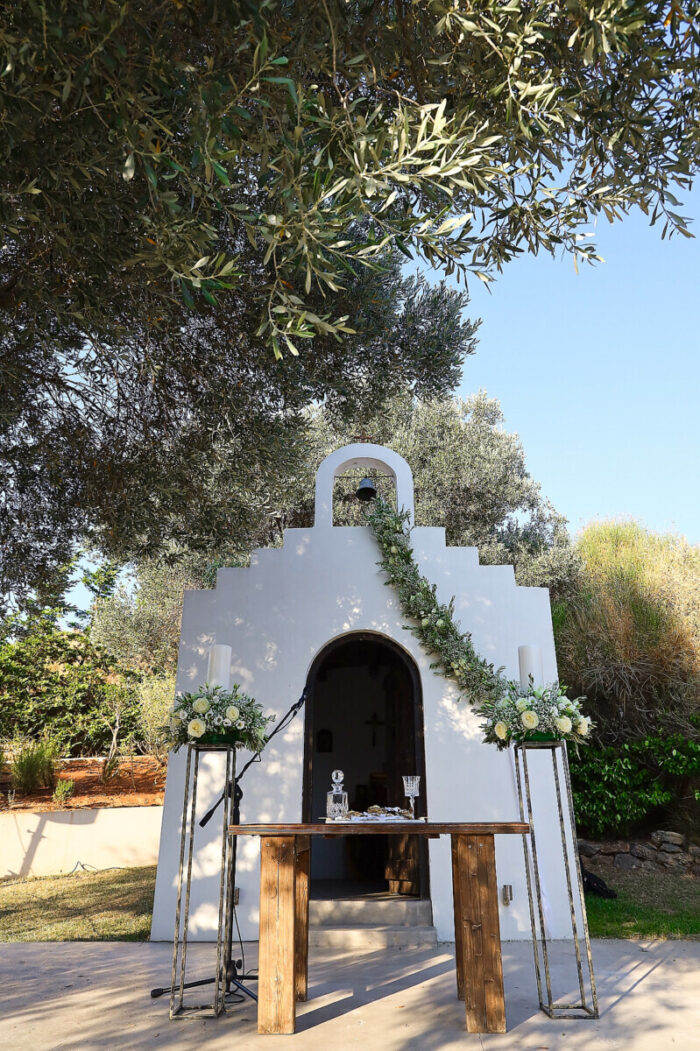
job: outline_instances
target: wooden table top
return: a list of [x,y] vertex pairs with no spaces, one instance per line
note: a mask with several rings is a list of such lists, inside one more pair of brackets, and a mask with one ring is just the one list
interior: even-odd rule
[[382,822],[378,821],[364,822],[345,822],[272,824],[251,824],[229,825],[230,835],[284,836],[299,835],[303,836],[314,835],[328,836],[406,834],[434,836],[445,834],[467,834],[478,835],[523,834],[530,831],[529,823],[517,822],[458,823],[447,823],[427,821],[404,822],[392,821]]

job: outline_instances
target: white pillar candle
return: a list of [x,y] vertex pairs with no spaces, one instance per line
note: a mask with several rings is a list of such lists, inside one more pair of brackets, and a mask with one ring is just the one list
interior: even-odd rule
[[228,690],[230,685],[230,667],[232,650],[231,646],[223,644],[218,644],[210,646],[208,664],[207,681],[210,686],[221,686],[224,690]]
[[538,688],[544,685],[543,662],[541,647],[534,645],[520,645],[518,649],[520,680],[521,689],[528,690],[530,676],[532,676],[534,686]]

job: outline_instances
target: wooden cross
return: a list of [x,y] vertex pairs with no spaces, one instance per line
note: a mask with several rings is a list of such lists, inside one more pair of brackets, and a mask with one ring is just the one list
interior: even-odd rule
[[371,719],[365,720],[365,724],[372,727],[372,746],[376,746],[376,731],[379,726],[384,726],[385,724],[384,720],[379,720],[376,711],[373,714]]

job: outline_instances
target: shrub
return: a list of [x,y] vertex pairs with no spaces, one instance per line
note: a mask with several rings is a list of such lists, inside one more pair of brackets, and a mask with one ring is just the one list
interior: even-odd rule
[[75,789],[75,784],[73,780],[67,779],[57,781],[53,794],[53,801],[59,803],[63,803],[73,796]]
[[108,756],[103,762],[100,770],[99,779],[100,783],[105,784],[117,776],[120,768],[120,759],[119,755],[115,753]]
[[56,780],[56,762],[59,750],[56,743],[48,739],[37,741],[17,742],[11,765],[11,779],[13,787],[22,794],[26,795],[31,794],[41,787],[53,788]]
[[[13,639],[0,643],[0,736],[37,739],[46,729],[59,744],[63,755],[98,755],[107,753],[113,741],[115,691],[124,686],[129,687],[137,677],[117,665],[115,661],[93,645],[88,636],[80,632],[59,630],[52,615],[45,615],[28,620]],[[129,704],[120,704],[118,733],[123,737],[134,731],[138,724],[138,705],[132,692]]]
[[678,734],[669,737],[651,736],[627,742],[619,746],[589,747],[570,757],[575,813],[579,831],[597,838],[606,836],[627,835],[635,828],[669,813],[683,826],[699,824],[700,812],[700,744]]
[[588,698],[587,709],[597,725],[597,736],[606,744],[660,734],[679,733],[698,739],[696,718],[700,693],[700,549],[689,546],[681,537],[652,534],[633,522],[603,522],[588,526],[578,540],[577,549],[583,567],[576,590],[553,611],[560,678]]
[[147,677],[139,685],[137,693],[139,705],[139,747],[144,753],[155,756],[161,762],[166,762],[169,749],[167,741],[167,729],[170,710],[173,704],[175,689],[175,675]]

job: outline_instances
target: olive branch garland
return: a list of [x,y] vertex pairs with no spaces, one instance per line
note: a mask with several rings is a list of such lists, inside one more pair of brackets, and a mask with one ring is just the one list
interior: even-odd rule
[[462,696],[472,705],[494,704],[506,690],[506,684],[499,671],[476,653],[469,633],[463,633],[454,618],[454,596],[446,606],[437,600],[436,589],[421,573],[415,561],[410,539],[409,514],[404,510],[396,511],[380,497],[376,497],[366,519],[381,549],[383,558],[379,564],[388,576],[387,585],[393,586],[398,596],[403,614],[413,622],[403,627],[416,635],[426,651],[438,658],[429,666],[456,683]]

